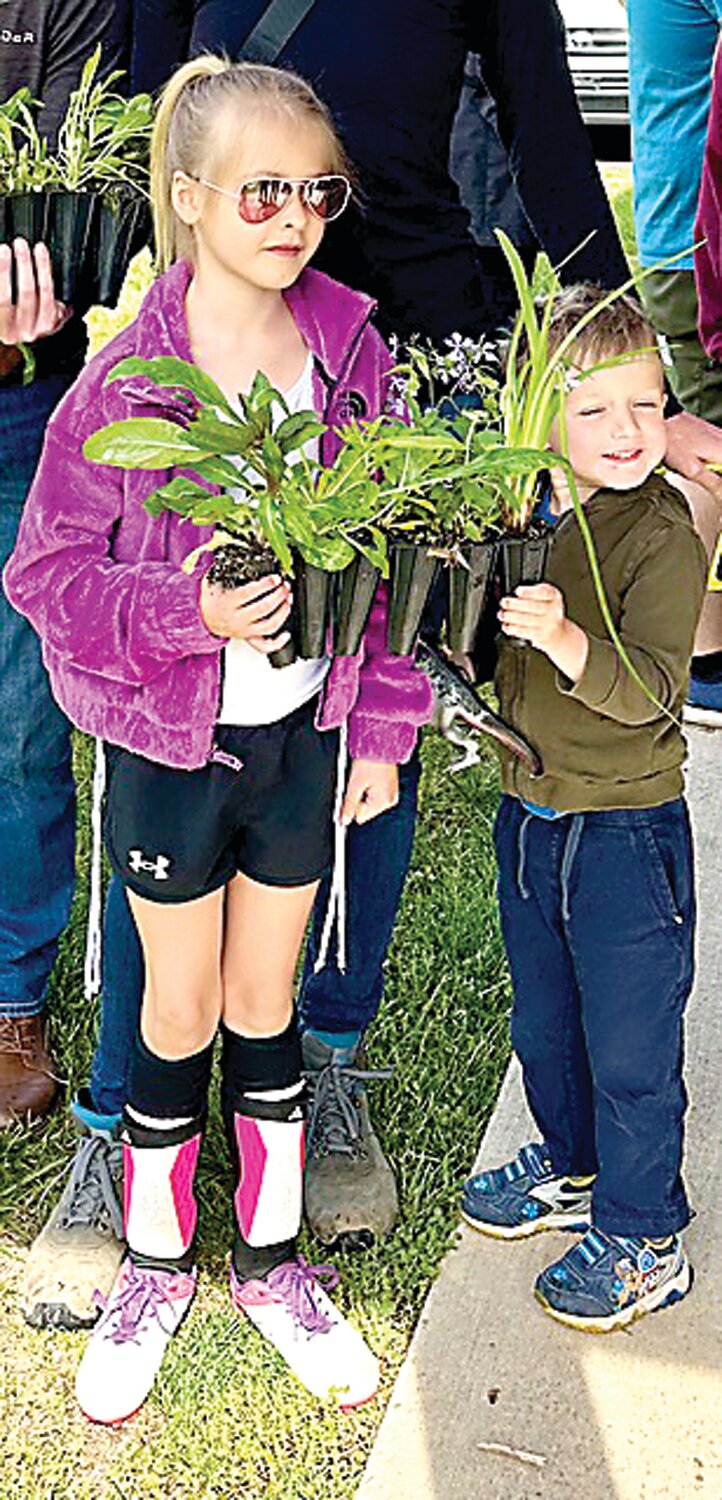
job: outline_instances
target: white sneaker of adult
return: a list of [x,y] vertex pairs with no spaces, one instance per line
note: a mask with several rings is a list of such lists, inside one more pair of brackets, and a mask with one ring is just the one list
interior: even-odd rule
[[112,1425],[122,1422],[141,1407],[151,1389],[161,1364],[167,1343],[179,1327],[189,1308],[196,1290],[197,1274],[195,1269],[188,1273],[139,1267],[127,1258],[121,1266],[100,1318],[91,1335],[76,1377],[76,1397],[83,1413],[92,1421]]
[[370,1401],[377,1393],[379,1378],[378,1361],[357,1330],[352,1327],[330,1300],[319,1280],[322,1276],[332,1288],[338,1282],[338,1273],[330,1266],[311,1267],[300,1256],[277,1267],[261,1279],[241,1282],[232,1264],[230,1274],[231,1297],[235,1307],[246,1315],[277,1350],[309,1391],[322,1399],[335,1398],[342,1409],[351,1409]]

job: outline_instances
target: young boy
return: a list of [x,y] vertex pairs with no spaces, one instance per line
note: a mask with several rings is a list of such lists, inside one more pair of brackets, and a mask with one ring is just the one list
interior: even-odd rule
[[[539,1275],[534,1292],[547,1313],[575,1327],[604,1332],[682,1297],[691,1287],[692,1272],[679,1236],[690,1216],[680,1173],[686,1096],[682,1076],[682,1018],[693,975],[694,899],[691,840],[681,772],[686,748],[679,727],[695,628],[705,589],[706,559],[683,498],[657,471],[665,452],[663,378],[652,330],[633,299],[621,297],[591,320],[574,348],[565,406],[568,455],[595,542],[607,599],[624,648],[656,703],[637,684],[606,632],[563,470],[555,471],[545,512],[555,525],[545,583],[520,588],[500,605],[502,643],[496,682],[502,714],[539,749],[545,770],[533,781],[518,760],[503,764],[503,797],[495,828],[501,920],[513,983],[512,1042],[522,1064],[527,1099],[544,1143],[526,1145],[512,1163],[472,1178],[463,1191],[463,1216],[477,1229],[509,1240],[551,1228],[587,1230],[580,1241]],[[586,284],[559,294],[553,315],[553,348],[604,295]],[[629,359],[585,373],[623,354]]]

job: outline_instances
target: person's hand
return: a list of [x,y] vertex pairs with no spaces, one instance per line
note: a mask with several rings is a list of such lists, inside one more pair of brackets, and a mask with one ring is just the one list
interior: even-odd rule
[[519,586],[513,596],[507,596],[500,601],[499,616],[502,631],[507,635],[526,640],[545,654],[560,671],[573,682],[579,681],[588,656],[588,638],[585,632],[566,616],[564,598],[560,590],[548,583]]
[[[0,243],[0,343],[10,345],[33,342],[56,333],[71,315],[71,309],[55,298],[50,257],[46,245],[38,243],[32,252],[26,240],[18,238],[10,245]],[[12,274],[13,256],[15,261],[17,289],[17,300],[14,306],[12,300]]]
[[270,654],[288,642],[291,633],[286,630],[277,634],[289,616],[292,596],[289,584],[277,575],[271,575],[233,589],[225,589],[208,581],[207,575],[202,581],[200,599],[201,615],[211,634],[224,638],[242,639],[262,654]]
[[363,824],[395,805],[398,800],[398,770],[397,765],[359,760],[355,760],[352,765],[341,811],[340,821],[345,827],[353,822]]
[[722,429],[683,410],[665,421],[667,440],[665,461],[670,469],[702,485],[722,505],[722,476],[709,468],[709,464],[722,465]]

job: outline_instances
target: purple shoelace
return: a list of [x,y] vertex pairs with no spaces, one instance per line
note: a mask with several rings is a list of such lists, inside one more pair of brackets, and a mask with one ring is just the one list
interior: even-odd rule
[[327,1289],[332,1290],[339,1282],[339,1273],[330,1265],[310,1266],[301,1255],[294,1260],[285,1262],[267,1274],[263,1279],[239,1283],[235,1277],[234,1298],[241,1306],[261,1305],[271,1301],[286,1304],[294,1321],[305,1331],[311,1334],[327,1332],[335,1325],[318,1305],[316,1298],[316,1282],[323,1280]]
[[[117,1296],[113,1298],[110,1314],[113,1324],[104,1335],[115,1343],[139,1342],[138,1332],[144,1319],[155,1317],[159,1319],[163,1305],[172,1307],[174,1302],[191,1295],[195,1284],[192,1277],[176,1273],[137,1267],[128,1261],[123,1268],[124,1284]],[[98,1298],[100,1305],[104,1306],[104,1299]]]

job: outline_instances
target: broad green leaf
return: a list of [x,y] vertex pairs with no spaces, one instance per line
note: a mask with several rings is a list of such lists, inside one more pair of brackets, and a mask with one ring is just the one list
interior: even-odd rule
[[276,481],[280,481],[284,474],[285,467],[284,456],[275,438],[270,432],[263,437],[262,448],[262,456],[264,464],[270,477]]
[[340,536],[319,538],[312,546],[299,546],[299,549],[307,562],[331,572],[343,569],[354,559],[354,548]]
[[145,375],[160,388],[180,388],[190,391],[202,402],[221,409],[237,422],[238,416],[216,383],[196,365],[173,356],[158,356],[147,359],[137,356],[128,356],[113,367],[106,377],[105,384],[135,375]]
[[180,466],[192,467],[194,460],[198,462],[210,457],[210,452],[198,446],[190,432],[175,423],[157,418],[131,418],[109,424],[90,435],[83,445],[84,456],[89,460],[123,468],[162,469]]
[[217,418],[207,410],[200,410],[188,429],[195,434],[199,445],[207,448],[215,454],[243,457],[248,453],[255,437],[249,423],[241,423],[237,417],[233,423]]
[[274,552],[284,572],[290,572],[292,568],[292,561],[290,549],[284,530],[275,508],[272,496],[267,492],[262,492],[259,497],[258,510],[258,518],[260,529]]
[[284,419],[279,425],[275,433],[276,440],[283,454],[287,455],[295,450],[303,448],[305,444],[315,438],[323,435],[328,429],[326,424],[321,422],[313,412],[298,412]]

